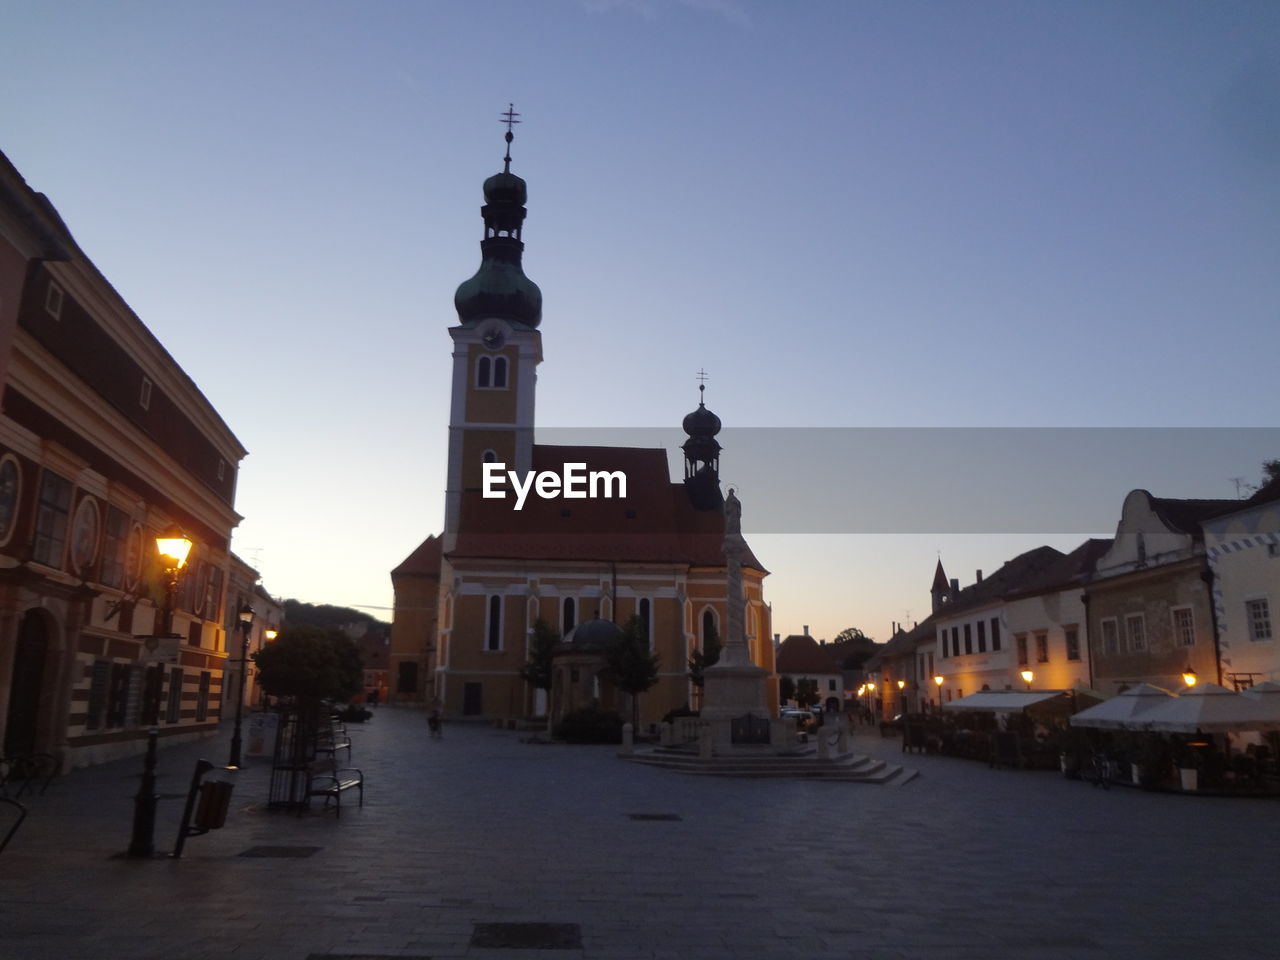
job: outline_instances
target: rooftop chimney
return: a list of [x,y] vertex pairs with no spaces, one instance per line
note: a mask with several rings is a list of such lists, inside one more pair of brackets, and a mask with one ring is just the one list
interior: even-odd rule
[[981,569],[976,570],[976,582],[981,583],[983,579],[983,573]]
[[959,582],[958,578],[952,578],[950,582],[950,591],[953,597],[959,592]]
[[803,635],[808,637],[809,633],[809,625],[804,625],[803,628]]

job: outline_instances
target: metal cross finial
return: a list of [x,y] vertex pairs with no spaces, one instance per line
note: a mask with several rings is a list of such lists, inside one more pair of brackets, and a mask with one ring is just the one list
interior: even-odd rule
[[701,367],[695,376],[700,382],[699,390],[700,392],[700,403],[702,399],[705,393],[705,381],[710,377]]
[[509,104],[509,110],[502,115],[500,119],[508,125],[508,133],[510,136],[512,125],[522,122],[514,118],[522,115],[513,111],[513,104]]
[[509,103],[509,109],[501,117],[501,122],[505,122],[509,128],[504,136],[507,146],[504,158],[504,173],[508,173],[511,160],[510,153],[510,145],[513,139],[512,126],[523,121],[515,119],[521,115],[513,110],[513,104]]

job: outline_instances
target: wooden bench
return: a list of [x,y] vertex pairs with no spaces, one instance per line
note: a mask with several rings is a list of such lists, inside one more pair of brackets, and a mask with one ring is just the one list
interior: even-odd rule
[[341,816],[341,794],[348,789],[355,788],[359,789],[359,805],[363,806],[363,773],[357,768],[339,768],[331,757],[330,759],[312,762],[307,768],[307,781],[303,799],[303,805],[299,807],[299,817],[303,808],[309,806],[309,799],[313,796],[324,796],[326,808],[331,798],[335,801],[337,818]]

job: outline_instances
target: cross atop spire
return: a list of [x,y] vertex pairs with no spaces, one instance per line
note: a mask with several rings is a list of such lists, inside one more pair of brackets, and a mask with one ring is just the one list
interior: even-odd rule
[[515,118],[522,115],[514,111],[512,103],[509,103],[509,109],[500,117],[500,121],[506,123],[508,130],[504,136],[507,146],[504,158],[504,172],[509,172],[509,165],[511,161],[510,152],[510,145],[514,138],[512,130],[513,125],[523,122]]

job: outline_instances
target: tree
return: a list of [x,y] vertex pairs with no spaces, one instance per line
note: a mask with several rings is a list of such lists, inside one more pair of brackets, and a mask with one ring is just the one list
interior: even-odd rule
[[718,662],[721,654],[722,646],[714,623],[708,621],[702,649],[695,649],[688,662],[690,682],[696,687],[700,689],[704,686],[704,671]]
[[837,634],[833,642],[838,643],[848,642],[857,640],[866,641],[869,639],[860,628],[854,627],[848,627]]
[[520,670],[520,677],[535,688],[550,691],[553,684],[553,673],[552,669],[554,650],[561,640],[561,635],[552,628],[543,618],[539,617],[534,624],[532,641],[530,645],[529,658]]
[[1280,459],[1274,459],[1272,460],[1264,461],[1262,465],[1263,471],[1263,476],[1262,485],[1265,486],[1270,483],[1275,481],[1280,480]]
[[779,685],[779,693],[780,701],[785,703],[795,698],[796,687],[794,679],[788,675],[784,675],[780,678]]
[[354,642],[339,630],[304,625],[285,627],[276,640],[253,655],[259,683],[264,692],[272,696],[317,700],[330,699],[346,702],[363,688],[363,664],[359,651]]
[[794,699],[801,708],[809,708],[818,702],[819,698],[817,679],[812,678],[801,678],[796,684]]
[[622,636],[606,651],[606,660],[611,681],[616,688],[630,695],[632,699],[632,726],[634,731],[638,726],[638,696],[658,683],[659,656],[649,650],[646,625],[640,617],[632,616],[623,627]]

